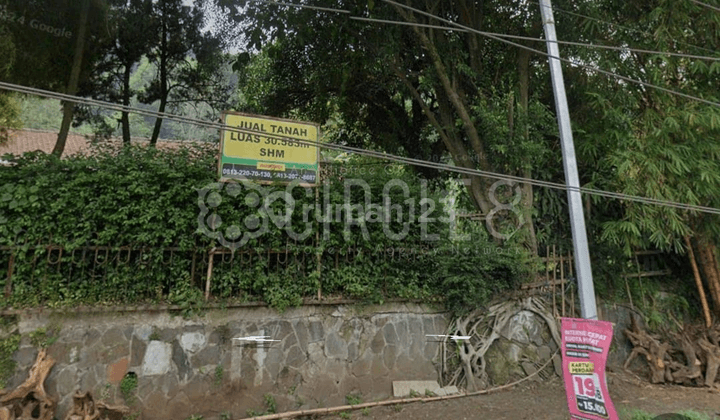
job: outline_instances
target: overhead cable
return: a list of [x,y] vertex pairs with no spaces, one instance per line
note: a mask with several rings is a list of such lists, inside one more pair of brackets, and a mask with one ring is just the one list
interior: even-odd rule
[[[547,6],[538,1],[527,0],[530,3],[536,4],[542,7],[551,7],[556,12],[567,15],[586,19],[635,33],[641,34],[650,39],[654,39],[654,35],[651,33],[643,30],[622,25],[587,15],[562,9],[555,6]],[[709,48],[703,47],[681,40],[675,40],[676,42],[693,48],[714,54],[718,51]]]
[[[494,36],[502,38],[522,40],[533,42],[547,42],[541,38],[474,30],[472,31],[464,28],[443,26],[402,21],[354,16],[347,16],[352,20],[373,23],[389,24],[401,26],[419,27],[449,31],[466,33],[471,32],[486,36]],[[643,49],[623,46],[616,46],[600,44],[557,40],[556,43],[563,45],[579,46],[594,49],[603,49],[624,52],[632,52],[644,54],[650,54],[694,59],[710,61],[720,61],[720,56],[713,56],[699,55],[675,52]],[[282,2],[271,0],[250,0],[257,3],[261,3],[305,9],[318,10],[332,13],[349,14],[352,12],[345,9],[336,9],[307,5]],[[715,53],[713,50],[695,46],[692,46]],[[578,15],[590,19],[595,19],[588,16],[582,15]],[[610,22],[601,21],[609,24],[614,25]],[[643,31],[638,31],[644,34],[648,34]]]
[[584,193],[597,196],[674,208],[711,214],[720,214],[720,209],[707,206],[702,206],[612,192],[582,187],[578,188],[568,186],[564,184],[467,168],[410,158],[354,147],[295,138],[291,136],[282,136],[274,135],[260,131],[230,126],[226,124],[213,122],[162,112],[158,112],[65,94],[3,82],[0,82],[0,89],[40,96],[48,98],[123,112],[128,112],[216,129],[280,139],[290,139],[300,144],[305,144],[321,148],[353,153],[398,163],[473,176],[530,184],[535,186],[563,190],[577,191]]
[[[323,11],[327,12],[340,13],[348,14],[351,13],[349,10],[330,8],[317,6],[307,5],[302,5],[302,8]],[[299,6],[296,4],[289,3],[270,0],[251,0],[249,1],[264,3],[269,3],[282,6],[295,7]]]
[[[644,54],[650,54],[694,59],[712,61],[720,61],[720,57],[716,57],[690,54],[673,52],[652,50],[615,46],[599,44],[557,40],[552,42],[563,45],[577,46],[595,49],[603,49],[624,52],[632,52]],[[422,27],[426,28],[467,33],[471,31],[465,29],[442,26],[391,20],[369,18],[357,17],[350,17],[350,19],[372,23],[393,24],[403,26]],[[506,34],[483,31],[475,31],[475,33],[486,36],[494,36],[503,38],[546,43],[545,39],[533,37]],[[259,2],[264,0],[255,0]]]
[[713,101],[681,92],[657,85],[622,75],[593,66],[583,64],[573,60],[561,57],[557,57],[542,51],[489,34],[484,34],[480,31],[415,8],[411,6],[405,5],[392,0],[381,0],[385,2],[396,6],[455,26],[504,43],[550,58],[566,62],[574,66],[582,68],[635,84],[654,89],[685,98],[717,107],[720,107],[720,102]]

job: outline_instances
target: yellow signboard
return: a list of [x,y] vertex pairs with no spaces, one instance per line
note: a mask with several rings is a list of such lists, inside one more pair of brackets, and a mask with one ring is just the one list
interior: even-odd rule
[[221,137],[220,177],[225,180],[242,178],[263,181],[272,181],[289,182],[298,179],[304,184],[316,184],[319,150],[313,143],[317,143],[319,136],[319,129],[316,124],[266,117],[227,112],[223,114],[223,121],[229,127],[223,130]]
[[590,374],[594,373],[594,363],[590,362],[569,362],[569,370],[571,374]]

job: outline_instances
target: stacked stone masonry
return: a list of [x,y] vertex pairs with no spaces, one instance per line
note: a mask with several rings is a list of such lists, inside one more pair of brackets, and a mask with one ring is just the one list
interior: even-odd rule
[[[38,351],[30,342],[29,335],[40,328],[59,327],[58,339],[49,347],[49,353],[57,361],[46,383],[48,392],[59,399],[59,415],[64,416],[75,390],[92,391],[97,398],[110,402],[124,402],[120,388],[121,381],[130,371],[137,376],[137,388],[133,390],[130,406],[145,419],[183,419],[193,414],[201,414],[207,419],[219,418],[221,413],[232,413],[234,418],[242,418],[248,411],[263,412],[266,394],[272,395],[279,411],[343,405],[347,395],[361,395],[365,402],[392,396],[392,382],[398,380],[438,380],[439,344],[427,338],[427,334],[444,334],[447,328],[446,314],[418,305],[398,304],[380,306],[306,306],[288,310],[281,314],[263,307],[239,308],[207,311],[203,316],[188,319],[166,313],[145,313],[141,312],[73,315],[52,314],[20,316],[19,327],[23,338],[15,359],[18,365],[15,375],[8,385],[14,387],[24,381]],[[233,338],[246,336],[268,336],[277,341],[262,343],[244,343]]]

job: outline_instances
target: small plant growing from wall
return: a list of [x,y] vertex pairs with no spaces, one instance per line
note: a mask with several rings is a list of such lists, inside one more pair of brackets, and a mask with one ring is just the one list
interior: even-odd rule
[[61,327],[55,324],[52,324],[46,327],[41,327],[30,333],[29,334],[30,341],[32,345],[38,348],[44,349],[49,347],[57,341],[58,337]]
[[277,412],[277,404],[275,398],[270,394],[264,394],[264,399],[268,415],[269,414],[273,414]]
[[20,339],[20,334],[14,334],[0,340],[0,389],[5,388],[7,384],[7,380],[11,378],[15,371],[16,363],[12,356],[19,347]]
[[357,395],[350,394],[346,395],[345,399],[348,405],[357,405],[362,403],[362,397],[358,395]]
[[215,369],[214,378],[214,382],[215,386],[221,386],[224,375],[224,370],[222,365],[217,365]]
[[153,328],[153,330],[151,334],[149,335],[148,340],[149,341],[160,341],[160,334],[157,328]]
[[255,411],[254,409],[250,409],[246,411],[247,417],[257,417],[262,416],[268,414],[273,414],[277,413],[277,404],[275,398],[270,394],[264,394],[264,402],[266,410],[264,412],[260,411]]
[[133,372],[128,372],[123,378],[120,383],[120,391],[123,397],[127,404],[132,405],[135,401],[135,390],[137,389],[138,383],[137,375]]

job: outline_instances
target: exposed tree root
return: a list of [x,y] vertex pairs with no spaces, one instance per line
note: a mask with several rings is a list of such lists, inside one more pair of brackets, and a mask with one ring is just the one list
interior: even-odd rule
[[[44,383],[55,361],[52,357],[48,355],[46,349],[41,349],[34,364],[30,370],[28,378],[19,386],[10,392],[0,391],[0,420],[54,420],[58,401],[46,393]],[[102,402],[95,402],[90,392],[82,393],[78,391],[73,397],[73,407],[64,419],[69,420],[120,420],[131,411],[126,406],[110,406]]]
[[83,393],[79,391],[73,396],[73,407],[70,412],[66,415],[65,420],[122,420],[124,416],[130,413],[129,407],[123,406],[111,406],[101,402],[95,402],[91,393],[87,392]]
[[470,339],[458,344],[458,355],[460,359],[460,364],[447,374],[449,385],[464,385],[470,391],[487,388],[490,384],[486,370],[487,364],[485,355],[495,341],[501,337],[501,332],[518,312],[525,311],[530,311],[541,317],[547,325],[553,339],[559,348],[561,339],[558,325],[543,300],[538,297],[526,297],[520,300],[505,302],[494,305],[486,309],[478,309],[463,317],[456,319],[451,330],[451,334],[471,337]]
[[631,328],[623,331],[634,347],[625,364],[626,369],[638,355],[644,355],[650,370],[650,382],[655,383],[676,383],[688,386],[713,386],[717,379],[718,367],[720,367],[720,346],[718,342],[720,335],[720,326],[716,325],[710,328],[687,328],[677,333],[668,333],[664,341],[658,336],[651,335],[640,327],[633,316]]
[[0,406],[2,406],[2,410],[0,410],[0,420],[52,420],[55,414],[56,405],[56,401],[52,398],[48,396],[44,388],[44,382],[55,362],[53,358],[47,354],[46,349],[41,349],[38,354],[34,365],[30,370],[29,375],[25,382],[12,391],[0,397]]

